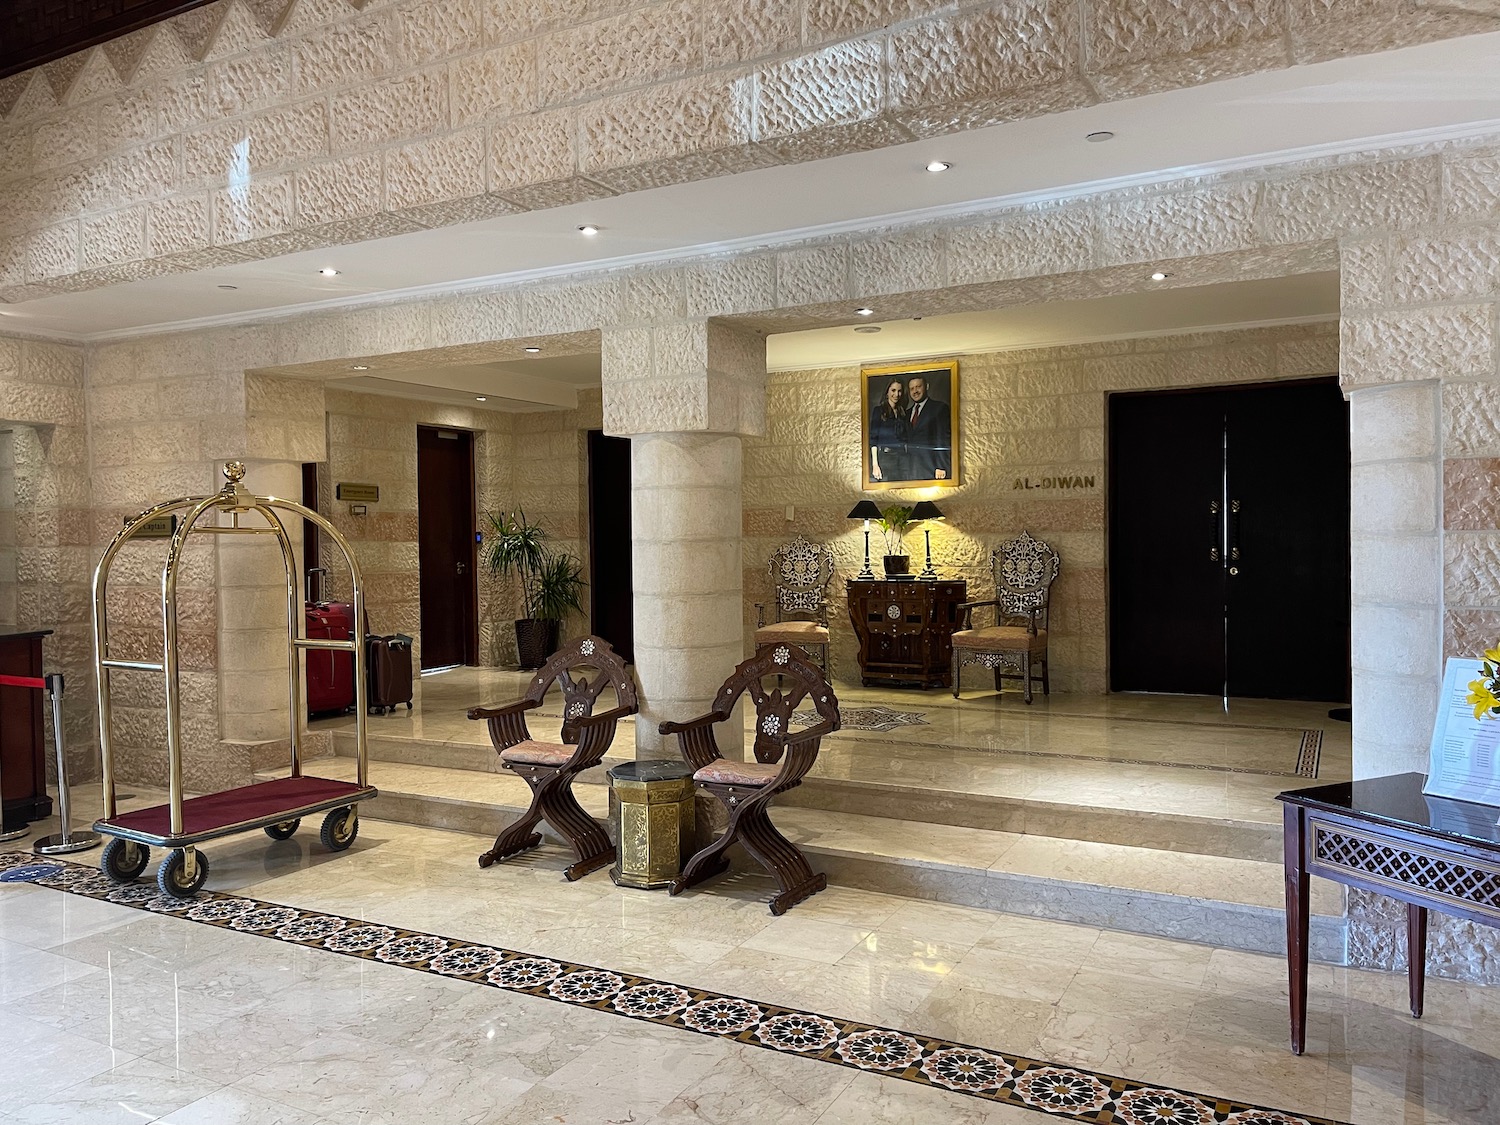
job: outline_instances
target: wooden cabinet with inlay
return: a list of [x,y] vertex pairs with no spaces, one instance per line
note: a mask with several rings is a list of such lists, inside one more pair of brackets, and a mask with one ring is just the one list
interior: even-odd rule
[[951,635],[958,625],[957,607],[966,599],[966,584],[961,580],[919,581],[851,580],[846,585],[851,622],[860,643],[859,656],[862,684],[901,683],[927,687],[950,687]]

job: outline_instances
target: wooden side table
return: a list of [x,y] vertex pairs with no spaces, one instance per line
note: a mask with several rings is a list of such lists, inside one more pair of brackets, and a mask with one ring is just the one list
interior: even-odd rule
[[951,635],[959,625],[957,607],[966,600],[966,584],[963,580],[899,581],[850,579],[847,585],[850,620],[860,643],[861,682],[867,687],[874,683],[915,684],[924,687],[951,687]]
[[1304,1051],[1307,998],[1310,875],[1316,875],[1392,897],[1407,904],[1410,1009],[1414,1018],[1422,1016],[1428,908],[1492,926],[1500,925],[1500,809],[1423,794],[1424,774],[1409,773],[1285,792],[1277,798],[1284,803],[1284,826],[1291,1048],[1296,1055]]

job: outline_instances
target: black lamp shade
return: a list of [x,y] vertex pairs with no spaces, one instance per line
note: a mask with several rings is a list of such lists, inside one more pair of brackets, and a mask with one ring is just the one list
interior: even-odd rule
[[940,520],[946,518],[933,501],[920,501],[915,506],[910,517],[912,521],[931,520]]
[[848,515],[849,519],[872,519],[877,520],[882,518],[882,513],[876,504],[871,500],[866,499],[858,502]]

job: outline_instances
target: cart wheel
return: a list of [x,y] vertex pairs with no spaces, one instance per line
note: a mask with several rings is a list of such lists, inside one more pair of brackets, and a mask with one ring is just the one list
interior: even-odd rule
[[100,862],[101,871],[116,883],[128,883],[137,878],[149,864],[150,852],[147,846],[117,838],[112,838],[105,845]]
[[189,882],[184,875],[185,855],[181,849],[172,851],[159,867],[157,881],[159,889],[166,895],[181,899],[191,898],[202,888],[207,879],[209,867],[206,855],[200,851],[196,852],[195,877]]
[[267,836],[274,840],[283,841],[291,839],[300,825],[300,818],[294,819],[266,826],[264,830]]
[[414,704],[410,701],[406,701],[406,707],[408,711],[412,710]]
[[330,811],[324,818],[320,833],[320,841],[327,850],[334,852],[342,851],[351,846],[358,834],[358,820],[353,807],[342,807]]

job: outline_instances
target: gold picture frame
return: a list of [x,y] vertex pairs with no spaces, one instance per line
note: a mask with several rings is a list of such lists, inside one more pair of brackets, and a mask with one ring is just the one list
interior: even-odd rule
[[[960,482],[959,363],[955,359],[911,361],[860,367],[861,390],[862,486],[867,492],[899,488],[957,487]],[[893,388],[898,381],[902,385],[898,395]],[[920,379],[921,391],[912,384]]]

